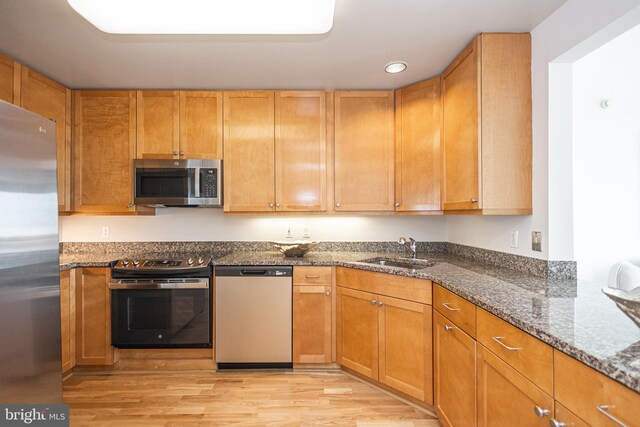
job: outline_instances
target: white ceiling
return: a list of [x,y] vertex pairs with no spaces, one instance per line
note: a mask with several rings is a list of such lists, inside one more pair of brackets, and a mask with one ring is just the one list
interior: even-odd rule
[[[65,0],[0,0],[0,51],[71,88],[294,89],[384,89],[395,88],[439,74],[476,34],[483,32],[530,31],[567,0],[337,0],[333,30],[323,36],[133,36],[102,33],[74,12]],[[405,60],[410,67],[403,73],[391,76],[383,71],[384,64],[394,60]]]

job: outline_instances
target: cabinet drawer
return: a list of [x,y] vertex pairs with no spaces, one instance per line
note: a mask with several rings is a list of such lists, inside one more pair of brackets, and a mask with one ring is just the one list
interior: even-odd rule
[[640,394],[622,385],[589,367],[561,352],[556,350],[554,354],[555,362],[554,376],[555,384],[555,399],[587,423],[593,427],[618,425],[609,417],[613,417],[628,426],[639,426]]
[[344,287],[354,289],[366,292],[398,298],[430,305],[432,304],[432,282],[427,279],[410,278],[384,273],[380,273],[342,267],[337,267],[336,272],[336,285]]
[[553,395],[553,351],[551,347],[523,331],[481,309],[477,309],[477,340],[543,390],[549,395]]
[[319,284],[328,285],[332,284],[332,268],[325,266],[295,266],[293,269],[293,285],[317,285]]
[[443,288],[436,285],[434,288],[433,302],[434,308],[472,337],[476,337],[476,309],[475,305],[466,300]]

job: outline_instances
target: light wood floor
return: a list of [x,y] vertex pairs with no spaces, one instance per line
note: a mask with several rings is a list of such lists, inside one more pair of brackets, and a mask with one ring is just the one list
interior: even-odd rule
[[349,426],[367,427],[394,426],[408,427],[412,426],[433,427],[440,426],[435,417],[339,371],[325,372],[242,372],[121,374],[117,375],[74,375],[63,382],[64,401],[70,405],[71,426],[125,426],[129,425],[168,426],[224,426],[231,425],[254,426]]

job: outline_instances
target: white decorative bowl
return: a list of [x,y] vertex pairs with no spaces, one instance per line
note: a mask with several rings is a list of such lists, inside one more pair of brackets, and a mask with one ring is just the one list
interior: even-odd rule
[[271,241],[271,244],[280,251],[287,257],[302,257],[308,252],[312,250],[317,246],[318,242],[300,241],[276,242]]
[[640,327],[640,286],[628,291],[610,288],[602,288],[602,292],[606,294],[611,299],[616,303],[617,307],[636,323],[637,326]]

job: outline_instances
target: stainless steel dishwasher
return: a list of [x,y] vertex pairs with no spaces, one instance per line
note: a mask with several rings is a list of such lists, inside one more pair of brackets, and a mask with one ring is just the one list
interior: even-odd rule
[[292,266],[217,266],[215,270],[215,352],[218,369],[229,369],[292,368]]

